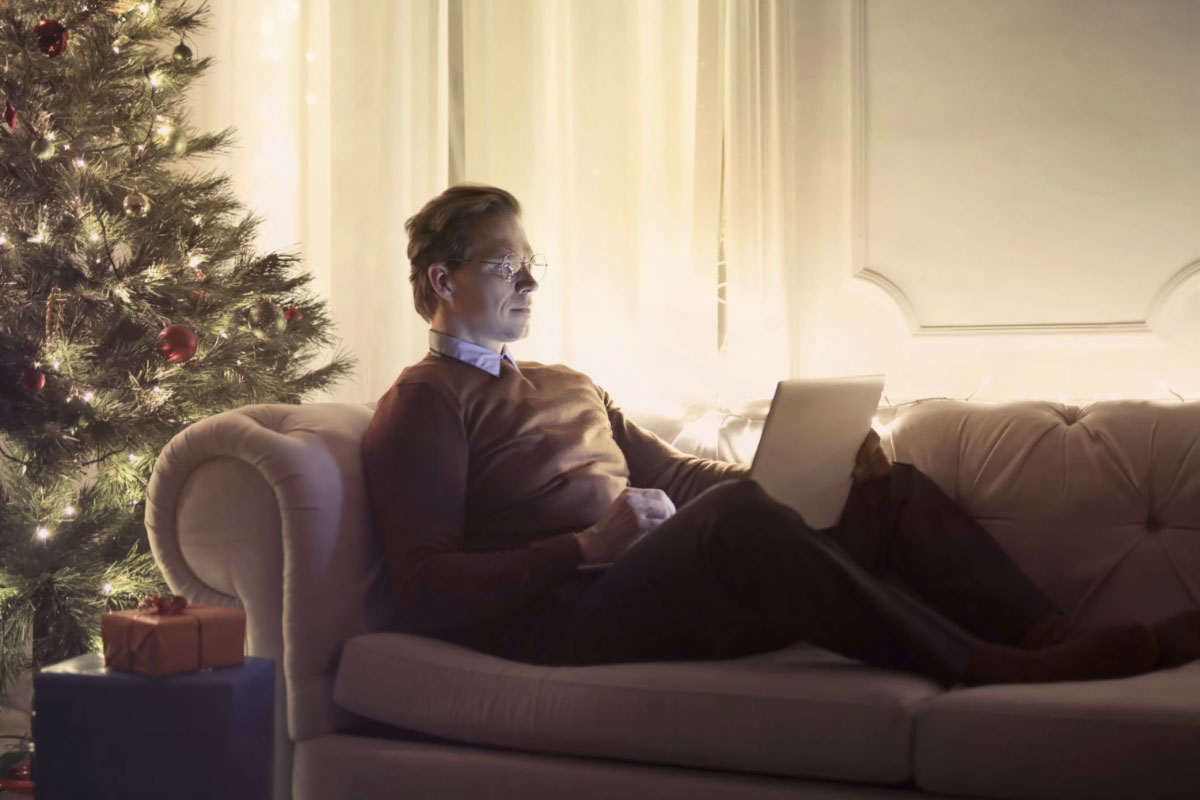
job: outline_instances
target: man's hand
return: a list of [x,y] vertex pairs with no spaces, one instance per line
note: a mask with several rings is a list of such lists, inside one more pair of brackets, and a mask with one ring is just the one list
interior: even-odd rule
[[616,499],[599,522],[576,535],[582,549],[585,562],[602,562],[613,561],[637,541],[675,513],[675,506],[665,492],[657,489],[626,488]]
[[872,428],[863,442],[856,456],[856,462],[852,472],[853,483],[861,483],[886,477],[891,473],[892,467],[891,461],[882,448],[878,433]]

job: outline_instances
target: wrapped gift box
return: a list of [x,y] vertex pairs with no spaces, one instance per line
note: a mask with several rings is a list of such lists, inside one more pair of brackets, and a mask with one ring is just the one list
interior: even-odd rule
[[136,610],[108,613],[101,615],[101,635],[103,640],[105,665],[111,668],[136,672],[153,678],[210,667],[221,667],[239,664],[243,662],[246,619],[243,611],[220,607],[188,606],[168,613],[145,610]]
[[37,800],[108,798],[116,800],[271,800],[275,665],[270,659],[246,658],[243,665],[156,678],[107,669],[100,654],[87,654],[41,670],[34,677],[34,776]]

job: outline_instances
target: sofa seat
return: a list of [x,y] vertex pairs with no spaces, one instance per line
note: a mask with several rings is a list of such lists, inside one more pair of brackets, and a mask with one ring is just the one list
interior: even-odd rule
[[1182,667],[1115,681],[979,687],[948,692],[923,705],[916,713],[914,768],[916,784],[929,791],[997,797],[1040,798],[1171,798],[1200,797],[1200,661]]
[[875,669],[807,645],[731,661],[626,664],[582,667],[543,667],[504,660],[431,639],[397,633],[371,633],[351,638],[342,650],[333,699],[342,708],[383,723],[451,740],[530,751],[777,775],[888,784],[908,781],[911,777],[912,732],[917,709],[942,691],[935,683],[918,676]]

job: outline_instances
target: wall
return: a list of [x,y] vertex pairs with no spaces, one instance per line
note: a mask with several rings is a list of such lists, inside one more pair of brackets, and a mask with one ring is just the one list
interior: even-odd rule
[[1200,398],[1200,136],[1200,3],[1188,0],[1101,3],[1076,0],[857,0],[838,4],[842,69],[826,69],[809,93],[827,90],[821,112],[840,120],[837,134],[810,148],[810,158],[840,164],[841,184],[827,195],[842,222],[814,231],[836,256],[821,264],[822,277],[808,285],[823,296],[820,338],[801,345],[793,369],[806,375],[885,370],[892,401],[928,396],[1087,400],[1113,397]]

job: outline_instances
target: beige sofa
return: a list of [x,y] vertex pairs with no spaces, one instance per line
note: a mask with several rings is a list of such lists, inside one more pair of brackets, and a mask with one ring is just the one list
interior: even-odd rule
[[[963,798],[1200,798],[1200,662],[1126,680],[945,690],[918,676],[874,669],[801,644],[776,653],[730,662],[550,668],[508,662],[433,640],[390,632],[392,600],[365,502],[358,441],[373,412],[366,404],[253,405],[201,420],[178,434],[161,453],[150,482],[147,520],[154,552],[172,588],[193,602],[244,607],[248,616],[248,653],[278,660],[281,678],[277,705],[276,798],[661,798],[881,798],[933,793]],[[880,412],[888,451],[925,471],[989,529],[1038,584],[1076,621],[1147,620],[1200,605],[1200,403],[1106,402],[1080,407],[1033,401],[1001,405],[928,400]],[[641,421],[680,449],[744,461],[753,452],[765,402],[732,414],[683,420],[642,416]]]

